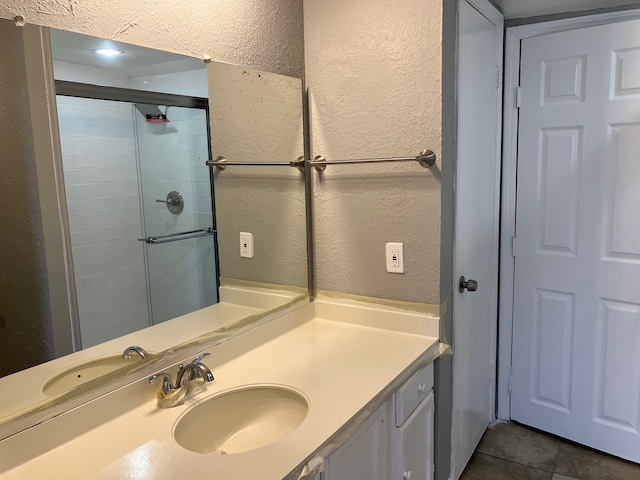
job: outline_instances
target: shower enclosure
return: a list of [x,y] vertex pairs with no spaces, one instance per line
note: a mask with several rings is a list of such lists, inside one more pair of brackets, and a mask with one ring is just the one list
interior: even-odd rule
[[68,227],[75,284],[77,348],[85,348],[216,303],[218,283],[212,184],[205,162],[209,158],[208,103],[206,99],[175,95],[56,81],[57,103],[68,216]]

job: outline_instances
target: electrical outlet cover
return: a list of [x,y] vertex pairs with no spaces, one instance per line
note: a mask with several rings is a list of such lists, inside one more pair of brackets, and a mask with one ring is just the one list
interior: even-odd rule
[[240,256],[244,258],[253,258],[254,252],[253,236],[252,233],[244,232],[240,232]]
[[385,246],[386,260],[386,268],[387,272],[392,273],[404,273],[403,252],[403,243],[392,242],[388,242]]

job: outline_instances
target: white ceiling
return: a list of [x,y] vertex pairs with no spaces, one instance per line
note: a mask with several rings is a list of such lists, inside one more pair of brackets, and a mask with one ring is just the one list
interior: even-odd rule
[[[206,68],[205,63],[200,59],[123,43],[55,29],[51,29],[51,43],[53,59],[86,65],[96,66],[113,69],[131,77],[163,74],[202,69]],[[108,58],[97,55],[91,51],[100,48],[113,48],[125,51],[125,53],[116,57]]]
[[556,14],[577,11],[616,7],[635,4],[640,7],[640,0],[494,0],[502,10],[505,18],[522,18],[534,16]]

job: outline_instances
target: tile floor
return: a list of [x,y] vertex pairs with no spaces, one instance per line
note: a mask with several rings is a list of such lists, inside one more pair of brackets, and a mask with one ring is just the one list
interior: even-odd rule
[[486,431],[460,480],[629,480],[640,479],[640,466],[537,431],[514,423],[502,423]]

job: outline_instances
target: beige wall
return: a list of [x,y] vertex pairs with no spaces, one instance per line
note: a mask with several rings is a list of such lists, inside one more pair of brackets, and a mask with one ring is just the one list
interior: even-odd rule
[[294,0],[258,0],[226,1],[192,0],[185,2],[168,2],[153,0],[82,0],[10,0],[0,3],[0,18],[13,18],[17,15],[22,15],[27,23],[62,29],[201,58],[208,55],[215,61],[244,65],[273,72],[301,77],[303,72],[302,25],[302,2]]
[[[441,74],[442,0],[400,0],[391,4],[384,0],[306,0],[304,4],[305,70],[310,99],[311,156],[322,155],[329,159],[354,159],[372,157],[415,156],[423,147],[431,149],[441,156]],[[314,186],[316,276],[318,289],[400,300],[439,304],[440,220],[440,183],[438,167],[427,170],[414,163],[398,164],[328,166],[322,176],[313,172]],[[386,242],[404,242],[405,274],[386,274],[384,253]]]

